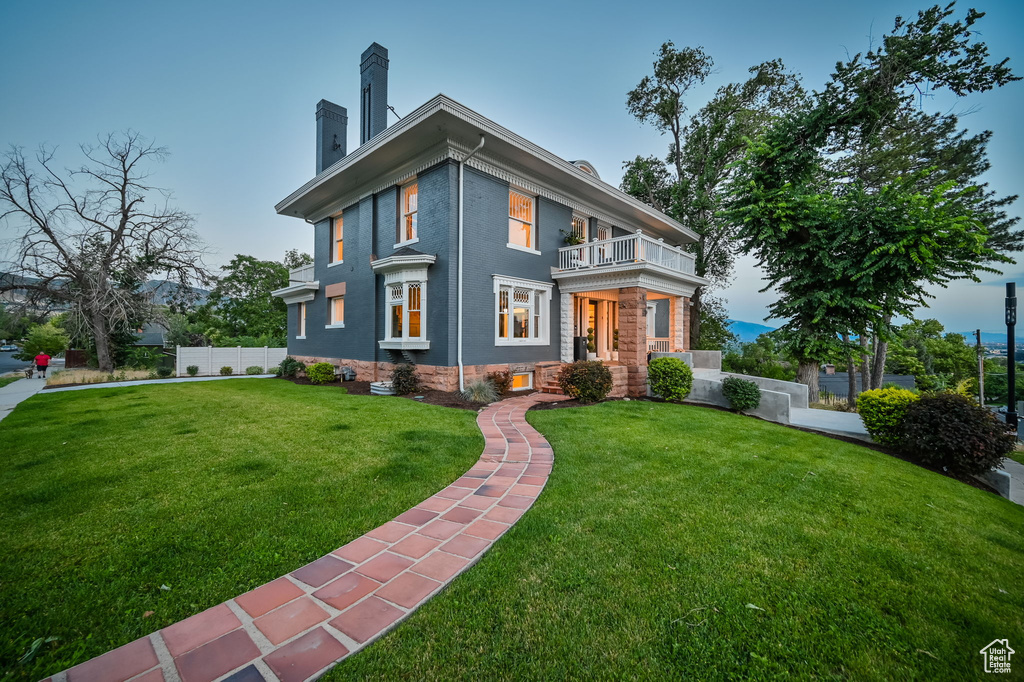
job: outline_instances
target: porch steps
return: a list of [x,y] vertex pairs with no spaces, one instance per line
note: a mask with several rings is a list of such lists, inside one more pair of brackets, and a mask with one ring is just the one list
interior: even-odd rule
[[541,393],[545,393],[559,395],[565,395],[560,386],[557,382],[547,382],[540,385],[539,389]]

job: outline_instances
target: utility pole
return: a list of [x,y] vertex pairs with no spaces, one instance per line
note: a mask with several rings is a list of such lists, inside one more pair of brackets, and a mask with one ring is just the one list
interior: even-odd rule
[[984,350],[981,341],[981,330],[977,328],[976,333],[977,344],[976,344],[978,360],[979,382],[979,403],[983,408],[985,405],[984,380]]
[[1006,419],[1006,424],[1016,432],[1018,424],[1018,416],[1016,411],[1015,388],[1015,376],[1016,372],[1015,361],[1015,336],[1014,329],[1016,321],[1016,307],[1015,282],[1006,283],[1005,318],[1007,329],[1007,341],[1008,399]]

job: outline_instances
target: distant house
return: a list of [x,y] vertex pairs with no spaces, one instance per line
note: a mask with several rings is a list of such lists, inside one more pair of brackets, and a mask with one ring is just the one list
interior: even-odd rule
[[496,370],[511,370],[515,388],[530,388],[551,371],[587,352],[611,365],[618,390],[644,395],[649,351],[688,350],[689,297],[705,280],[695,275],[693,257],[682,248],[698,236],[673,219],[602,181],[590,162],[564,160],[441,94],[388,127],[387,93],[388,50],[375,43],[361,55],[360,147],[347,153],[347,109],[323,99],[316,109],[316,176],[275,206],[278,212],[314,225],[314,264],[293,270],[289,286],[273,293],[288,303],[288,353],[304,361],[322,360],[355,368],[359,379],[387,379],[394,362],[415,362],[425,385],[449,391]]
[[[838,372],[830,374],[822,371],[819,375],[819,389],[840,396],[846,396],[849,391],[849,380],[847,372]],[[894,384],[900,387],[912,390],[916,389],[916,381],[913,375],[904,375],[884,374],[882,384]],[[854,374],[858,393],[862,391],[860,372]]]

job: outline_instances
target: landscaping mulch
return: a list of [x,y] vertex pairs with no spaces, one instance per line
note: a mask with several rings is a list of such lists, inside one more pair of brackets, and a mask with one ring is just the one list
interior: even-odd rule
[[[396,397],[414,400],[418,402],[439,406],[478,411],[487,404],[465,400],[456,392],[450,392],[428,389],[404,396],[380,396],[384,397]],[[322,385],[326,387],[345,388],[350,395],[372,395],[370,388],[370,382],[364,381],[339,381]],[[279,379],[302,385],[313,385],[307,377],[293,378],[279,377]]]

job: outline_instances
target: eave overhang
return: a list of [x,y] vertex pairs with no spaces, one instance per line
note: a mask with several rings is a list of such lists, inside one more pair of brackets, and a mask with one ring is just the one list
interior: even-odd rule
[[486,138],[486,155],[506,162],[541,181],[554,190],[613,217],[619,216],[629,225],[644,226],[654,233],[679,243],[696,242],[699,236],[671,218],[462,105],[442,94],[435,97],[315,177],[276,205],[279,214],[317,221],[329,215],[339,196],[360,192],[371,193],[383,178],[409,164],[410,160],[424,150],[436,147],[450,147],[454,159],[459,160],[478,143],[481,134]]

